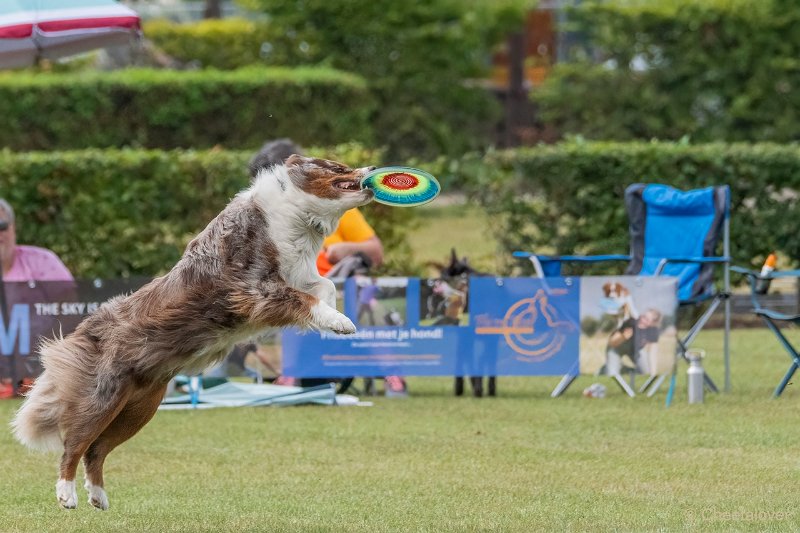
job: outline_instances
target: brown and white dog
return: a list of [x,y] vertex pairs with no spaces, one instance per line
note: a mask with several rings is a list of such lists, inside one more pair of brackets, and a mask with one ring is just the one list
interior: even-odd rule
[[602,287],[603,294],[605,298],[614,303],[614,311],[607,313],[616,318],[616,323],[615,327],[619,327],[627,320],[631,318],[638,319],[639,314],[634,304],[630,290],[622,284],[618,282],[605,282]]
[[334,282],[318,275],[315,262],[324,237],[334,231],[344,211],[370,202],[373,191],[360,189],[360,180],[371,168],[353,169],[336,162],[293,155],[282,165],[259,169],[251,187],[241,193],[187,246],[183,256],[169,273],[150,282],[133,294],[111,299],[83,321],[70,336],[45,343],[39,351],[44,369],[12,423],[17,439],[28,447],[41,450],[63,450],[55,496],[63,508],[77,507],[75,480],[78,463],[83,458],[90,504],[103,510],[109,506],[103,486],[103,463],[108,453],[138,432],[155,414],[170,379],[180,372],[197,372],[227,356],[233,345],[266,328],[291,325],[346,334],[356,332],[352,321],[336,310]]

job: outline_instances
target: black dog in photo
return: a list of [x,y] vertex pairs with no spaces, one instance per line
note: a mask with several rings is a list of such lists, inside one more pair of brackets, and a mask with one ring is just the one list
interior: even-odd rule
[[[454,324],[452,315],[469,309],[469,298],[467,278],[471,275],[476,276],[484,276],[490,274],[473,269],[466,257],[459,258],[454,247],[452,249],[449,263],[445,264],[439,263],[430,263],[430,265],[438,269],[440,277],[445,285],[447,279],[453,280],[461,278],[462,282],[458,284],[459,290],[443,291],[434,291],[427,304],[430,313],[435,313],[437,309],[441,309],[443,317],[440,321],[444,324]],[[472,386],[474,397],[482,397],[484,393],[483,376],[469,376],[469,380]],[[464,376],[456,376],[454,384],[455,396],[462,396],[464,392]],[[496,396],[496,376],[488,376],[486,382],[488,396]]]

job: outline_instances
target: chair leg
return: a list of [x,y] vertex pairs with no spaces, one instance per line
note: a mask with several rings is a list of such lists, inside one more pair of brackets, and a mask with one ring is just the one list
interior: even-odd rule
[[638,391],[640,394],[645,392],[650,386],[658,377],[657,375],[649,375],[646,380],[639,389]]
[[[687,362],[686,352],[689,346],[708,321],[719,306],[722,300],[722,296],[717,296],[712,302],[709,307],[692,327],[684,338],[678,340],[680,356]],[[719,389],[707,372],[704,372],[704,382],[705,388],[711,392],[718,393]]]
[[792,364],[784,377],[781,382],[776,389],[774,393],[774,397],[777,398],[780,396],[798,368],[798,362],[796,359]]
[[784,390],[800,365],[800,356],[788,340],[783,334],[778,326],[773,321],[766,317],[762,317],[765,321],[770,330],[774,333],[784,348],[789,354],[793,361],[790,367],[774,392],[773,397],[778,398]]
[[628,396],[632,398],[635,397],[635,392],[628,384],[620,374],[616,374],[612,376],[616,382]]
[[577,374],[565,374],[562,378],[556,387],[551,394],[551,398],[555,398],[559,396],[564,393],[569,386],[573,383],[578,376]]
[[663,375],[658,376],[650,388],[649,392],[647,393],[647,397],[651,397],[657,393],[667,376],[666,374],[661,374]]

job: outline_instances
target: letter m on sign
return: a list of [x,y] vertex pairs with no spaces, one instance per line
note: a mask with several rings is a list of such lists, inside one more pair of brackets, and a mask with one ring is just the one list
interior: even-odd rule
[[0,351],[4,357],[14,354],[14,348],[18,340],[18,355],[30,355],[30,312],[28,304],[13,304],[10,319],[6,329],[6,320],[0,321]]

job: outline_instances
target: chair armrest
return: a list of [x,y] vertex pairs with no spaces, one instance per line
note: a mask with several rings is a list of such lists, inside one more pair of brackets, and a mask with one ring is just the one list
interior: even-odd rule
[[561,263],[570,262],[592,263],[606,261],[630,261],[631,257],[627,255],[612,254],[610,255],[593,255],[589,256],[569,255],[560,255],[552,256],[535,254],[531,252],[521,251],[515,251],[511,254],[516,258],[528,259],[531,261],[537,274],[540,278],[560,275]]
[[730,267],[732,271],[739,273],[758,280],[771,280],[776,278],[793,277],[800,277],[800,270],[788,270],[774,271],[764,276],[763,276],[757,271],[734,265]]
[[774,271],[764,276],[759,272],[747,268],[734,265],[730,270],[747,276],[750,287],[750,295],[754,310],[759,311],[764,309],[757,296],[766,294],[768,290],[769,284],[759,286],[759,281],[771,281],[772,279],[790,277],[800,277],[800,270],[794,270]]
[[660,275],[667,264],[672,263],[686,263],[709,264],[726,264],[730,263],[731,259],[730,257],[711,256],[709,257],[679,257],[665,258],[660,261],[653,275]]
[[532,257],[536,257],[543,262],[548,261],[571,262],[589,262],[612,261],[630,261],[631,257],[627,255],[620,255],[616,254],[606,255],[590,255],[586,256],[574,255],[557,255],[555,256],[535,254],[531,252],[519,251],[513,251],[512,256],[519,258],[528,259]]

